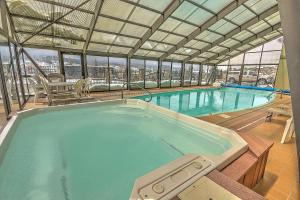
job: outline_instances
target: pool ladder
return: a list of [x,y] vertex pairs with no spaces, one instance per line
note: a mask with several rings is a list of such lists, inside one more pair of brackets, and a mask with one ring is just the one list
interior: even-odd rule
[[276,91],[272,91],[272,93],[267,96],[267,98],[271,97],[274,93],[275,94],[279,93],[280,95],[280,99],[284,98],[283,97],[283,93],[284,94],[283,90],[274,90]]
[[[141,89],[146,93],[149,95],[149,99],[145,99],[146,102],[150,102],[152,99],[152,93],[146,89],[142,87],[138,84],[134,83],[130,83],[130,85],[134,85]],[[125,85],[129,85],[127,84],[129,83],[125,82],[122,87],[121,92],[121,96],[123,100],[124,98],[124,89]]]

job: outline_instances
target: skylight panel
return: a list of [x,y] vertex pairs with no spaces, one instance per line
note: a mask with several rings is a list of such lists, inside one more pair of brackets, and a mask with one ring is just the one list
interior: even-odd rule
[[134,55],[143,56],[144,56],[150,52],[150,51],[142,49],[138,49],[135,53]]
[[197,52],[197,50],[184,47],[183,47],[181,48],[180,48],[173,53],[181,54],[190,55],[191,55]]
[[256,34],[270,27],[267,23],[263,21],[259,21],[259,22],[255,24],[248,28],[248,30],[250,30],[252,32],[256,33]]
[[183,60],[187,58],[189,56],[179,55],[174,53],[174,54],[169,55],[167,58],[168,59],[173,60],[171,59],[179,60]]
[[228,5],[228,4],[232,2],[234,0],[212,0],[214,1],[208,0],[209,1],[205,0],[192,0],[195,2],[199,4],[212,11],[213,12],[217,13],[218,12]]
[[190,60],[193,62],[202,62],[207,59],[205,58],[203,58],[197,57]]
[[210,13],[200,8],[198,8],[192,15],[187,18],[187,21],[191,22],[200,26],[201,25],[212,17],[213,17],[213,14]]
[[154,50],[162,51],[166,51],[165,52],[171,49],[173,46],[161,43],[158,43],[154,48]]
[[261,14],[262,13],[266,10],[277,4],[277,1],[275,0],[258,0],[260,1],[254,0],[250,0],[246,2],[245,3],[246,7],[247,6],[257,14]]
[[259,39],[256,39],[248,43],[250,44],[254,46],[255,46],[264,42],[265,40],[261,38],[257,38]]
[[164,32],[160,31],[155,31],[150,38],[152,40],[158,41],[162,41],[168,34]]
[[91,41],[98,42],[107,43],[109,44],[114,42],[114,41],[117,36],[112,34],[108,34],[94,31],[91,38]]
[[121,29],[124,23],[120,21],[115,20],[103,17],[98,17],[98,19],[95,26],[95,29],[118,33]]
[[157,57],[157,58],[162,56],[164,54],[162,52],[152,51],[150,51],[147,55],[147,56],[152,57]]
[[172,16],[182,19],[186,19],[187,18],[197,10],[198,8],[194,5],[186,1],[185,1],[173,12]]
[[153,49],[158,43],[157,42],[147,41],[141,46],[141,48],[148,49]]
[[256,15],[247,9],[242,5],[227,15],[225,18],[230,20],[239,25],[241,25],[248,21],[256,16]]
[[135,7],[134,10],[129,19],[131,21],[142,24],[150,26],[152,26],[157,19],[159,16],[160,18],[160,14],[158,14],[154,12],[138,7]]
[[195,38],[202,40],[203,40],[207,42],[211,43],[222,37],[221,35],[211,32],[207,31],[205,31],[203,32]]
[[210,49],[210,51],[217,53],[219,53],[225,50],[226,50],[226,48],[218,46],[216,46]]
[[122,47],[116,46],[111,46],[110,51],[109,49],[109,53],[125,54],[128,54],[131,49],[131,48]]
[[190,25],[185,23],[181,23],[173,32],[179,34],[181,34],[187,36],[194,31],[197,27],[195,26]]
[[244,30],[245,31],[242,31],[232,37],[233,38],[237,40],[242,41],[254,35],[248,31]]
[[106,15],[115,17],[123,19],[127,19],[129,15],[134,7],[133,5],[126,3],[122,1],[116,0],[110,0],[108,1],[104,1],[101,11],[101,14],[105,14]]
[[160,27],[160,29],[168,31],[172,31],[178,26],[182,23],[181,22],[177,20],[172,18],[168,18]]
[[144,35],[148,29],[148,28],[143,27],[127,23],[126,23],[121,32],[123,34],[134,36],[136,37],[140,37]]
[[[162,12],[169,6],[172,1],[173,0],[163,0],[155,1],[155,3],[151,2],[153,1],[145,0],[140,0],[139,3],[140,4],[155,10]],[[134,1],[136,0],[132,0],[130,1]]]
[[121,36],[117,36],[115,39],[114,44],[124,45],[128,46],[132,46],[133,47],[138,41],[137,39]]
[[236,28],[237,26],[233,24],[222,19],[223,20],[220,20],[214,24],[208,29],[211,30],[212,30],[221,34],[224,35]]
[[217,54],[215,53],[209,52],[206,52],[202,53],[198,56],[201,57],[209,58],[215,55]]
[[247,44],[246,44],[240,47],[236,49],[238,50],[241,51],[244,51],[252,47],[251,45]]
[[92,51],[103,52],[107,52],[109,50],[110,46],[111,45],[106,45],[94,43],[90,42],[88,48],[88,50]]
[[170,43],[175,45],[176,44],[183,39],[183,37],[171,34],[169,34],[163,41],[167,43]]
[[228,39],[219,44],[226,47],[230,47],[229,48],[235,45],[239,44],[239,42],[235,40],[231,39]]
[[277,12],[275,13],[270,16],[264,19],[266,20],[266,21],[272,25],[274,25],[280,22],[280,17],[279,12]]

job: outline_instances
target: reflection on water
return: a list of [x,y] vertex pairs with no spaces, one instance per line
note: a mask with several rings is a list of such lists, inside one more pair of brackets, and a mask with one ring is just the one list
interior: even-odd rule
[[[185,114],[192,116],[202,116],[207,115],[213,113],[219,113],[233,111],[243,109],[250,108],[262,105],[268,102],[274,98],[272,92],[252,90],[241,89],[231,88],[223,88],[219,89],[205,89],[185,91],[168,92],[166,93],[154,94],[151,102],[163,107]],[[148,98],[148,96],[135,97],[139,99],[144,99]]]

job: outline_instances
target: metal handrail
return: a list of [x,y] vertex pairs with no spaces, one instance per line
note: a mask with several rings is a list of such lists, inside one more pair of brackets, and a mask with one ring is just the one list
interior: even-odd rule
[[282,90],[275,90],[271,92],[272,93],[268,95],[267,98],[271,97],[274,93],[275,94],[280,93],[280,97],[282,100],[283,92]]
[[[146,102],[150,102],[152,99],[152,93],[146,89],[135,83],[130,83],[130,85],[134,85],[141,89],[148,94],[150,98],[148,99],[149,100],[145,99]],[[126,82],[125,82],[122,87],[121,92],[121,96],[123,100],[124,97],[124,86],[129,84]]]

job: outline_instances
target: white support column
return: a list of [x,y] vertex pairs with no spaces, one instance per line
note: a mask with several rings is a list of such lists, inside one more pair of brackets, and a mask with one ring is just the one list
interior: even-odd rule
[[300,31],[300,0],[278,0],[280,15],[281,19],[284,38],[284,42],[286,50],[287,65],[288,67],[292,101],[294,122],[295,126],[296,139],[298,159],[298,166],[300,166],[300,106],[300,82],[299,78],[300,72],[300,45],[299,41]]

